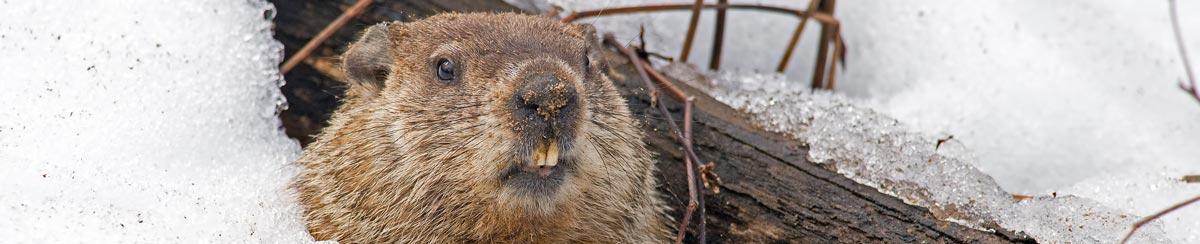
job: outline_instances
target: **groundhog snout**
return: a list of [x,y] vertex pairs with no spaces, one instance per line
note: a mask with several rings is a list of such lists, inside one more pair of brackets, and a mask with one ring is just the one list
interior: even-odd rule
[[539,132],[544,133],[539,136],[547,137],[560,136],[573,125],[573,120],[578,112],[577,90],[570,82],[564,80],[553,74],[542,74],[536,73],[526,76],[524,83],[520,85],[513,96],[516,105],[513,112],[516,118],[535,134]]

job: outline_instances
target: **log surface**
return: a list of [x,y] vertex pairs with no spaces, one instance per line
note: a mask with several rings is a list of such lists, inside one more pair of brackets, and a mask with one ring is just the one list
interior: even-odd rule
[[[991,233],[972,229],[935,218],[927,209],[910,205],[806,160],[808,149],[801,142],[781,134],[768,132],[753,125],[746,114],[739,112],[682,82],[672,81],[694,98],[693,146],[701,160],[716,163],[715,173],[721,178],[720,193],[706,195],[704,203],[708,211],[708,240],[720,243],[802,242],[895,243],[994,243],[1033,242],[1027,238],[1002,230]],[[632,111],[643,121],[648,146],[659,155],[657,167],[665,184],[661,189],[676,208],[686,207],[687,193],[683,164],[682,144],[674,139],[663,115],[651,106],[642,81],[628,63],[618,57],[609,59],[627,80],[613,79],[627,100]],[[659,98],[672,113],[671,118],[679,122],[682,117],[682,105],[668,98]]]
[[[799,141],[780,134],[767,132],[753,125],[747,116],[680,82],[674,82],[695,98],[693,136],[696,152],[703,161],[716,163],[715,173],[721,178],[720,193],[706,192],[704,204],[707,208],[708,240],[715,243],[799,242],[804,243],[994,243],[1033,242],[1028,238],[1003,230],[992,232],[979,231],[937,219],[924,208],[909,205],[898,199],[856,182],[806,160],[807,148]],[[687,194],[681,144],[670,135],[664,116],[652,107],[643,82],[627,61],[614,52],[606,52],[605,59],[619,75],[613,79],[628,102],[630,109],[642,122],[648,147],[658,155],[658,174],[663,184],[660,189],[674,209],[671,214],[678,217],[687,200]],[[308,63],[303,63],[286,76],[287,84],[282,88],[290,106],[280,116],[289,135],[305,144],[318,132],[337,105],[342,92],[340,84]],[[317,57],[334,57],[364,28],[378,22],[394,20],[408,21],[447,11],[519,12],[516,8],[499,1],[386,1],[378,2],[328,40],[313,55]],[[276,38],[284,43],[288,55],[294,52],[354,1],[322,1],[276,0]],[[671,118],[680,121],[682,110],[679,104],[665,97],[660,99],[672,112]],[[687,239],[692,241],[696,232],[692,228]]]

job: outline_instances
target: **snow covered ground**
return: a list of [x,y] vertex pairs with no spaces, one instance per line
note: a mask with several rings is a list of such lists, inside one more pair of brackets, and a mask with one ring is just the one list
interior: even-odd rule
[[[769,101],[770,93],[754,89],[741,91],[766,103],[794,103],[755,107],[744,104],[736,106],[763,115],[759,121],[807,140],[831,143],[810,155],[817,163],[827,159],[864,160],[861,165],[848,166],[842,173],[900,195],[907,200],[930,205],[959,203],[963,200],[990,201],[976,206],[976,217],[988,217],[1048,241],[1113,242],[1135,218],[1124,213],[1143,216],[1200,193],[1200,184],[1184,184],[1178,178],[1188,174],[1200,174],[1200,105],[1176,88],[1184,75],[1171,30],[1166,1],[1116,0],[857,1],[838,1],[837,11],[850,50],[836,96],[788,94]],[[790,17],[759,12],[731,11],[723,67],[734,74],[719,75],[718,86],[750,80],[771,83],[772,92],[802,90],[810,74],[817,28],[808,29],[784,79],[750,73],[772,70],[796,21]],[[688,19],[686,11],[654,14],[637,14],[582,20],[626,40],[634,40],[639,26],[645,26],[650,51],[677,56]],[[1200,243],[1200,206],[1193,206],[1163,218],[1161,229],[1169,240],[1179,243]],[[1179,1],[1182,28],[1194,61],[1200,55],[1200,15],[1200,1]],[[953,164],[916,169],[923,172],[965,174],[947,178],[916,179],[917,175],[887,171],[933,156]],[[653,2],[693,2],[685,0],[663,1],[629,0],[609,1],[548,0],[570,11]],[[707,64],[713,13],[705,13],[690,63]],[[953,134],[952,156],[942,159],[945,149],[931,151],[927,144]],[[806,1],[733,1],[803,8]],[[1002,199],[1008,193],[1036,195],[1037,199],[1014,204]],[[848,121],[821,123],[813,114],[844,116]],[[862,144],[859,140],[883,138],[891,144]],[[1088,225],[1091,232],[1072,232],[1071,224]],[[932,190],[929,196],[903,196]],[[953,184],[966,184],[972,187],[954,188]],[[814,127],[827,129],[822,133],[813,132]],[[1107,218],[1083,218],[1085,214]]]
[[261,242],[274,243],[296,243],[310,240],[299,219],[299,210],[285,188],[294,171],[287,165],[300,153],[298,144],[284,135],[275,114],[284,102],[278,88],[282,81],[277,71],[283,46],[272,39],[270,19],[274,8],[263,0],[163,1],[159,0],[111,1],[0,1],[0,235],[5,243],[207,243]]

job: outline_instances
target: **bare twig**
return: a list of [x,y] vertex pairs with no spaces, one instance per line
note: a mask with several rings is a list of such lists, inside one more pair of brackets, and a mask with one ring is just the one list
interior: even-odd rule
[[1159,218],[1164,215],[1183,207],[1190,204],[1200,201],[1200,196],[1197,196],[1190,199],[1176,204],[1164,210],[1144,218],[1138,221],[1134,224],[1132,228],[1123,239],[1121,243],[1126,243],[1132,236],[1138,230],[1144,225],[1150,222]]
[[700,11],[704,4],[704,0],[696,0],[692,6],[691,15],[687,32],[683,45],[681,52],[680,58],[681,62],[687,62],[689,57],[690,51],[694,38],[700,16]]
[[678,101],[686,101],[688,96],[680,89],[676,86],[670,83],[665,76],[660,73],[655,69],[647,62],[641,62],[641,65],[656,84],[666,90],[671,97]]
[[954,135],[950,135],[944,138],[939,138],[936,143],[935,148],[935,150],[940,148],[943,144],[950,141],[954,139]]
[[[670,83],[665,76],[660,73],[647,62],[638,62],[642,68],[657,84],[668,92],[675,100],[684,102],[685,117],[686,121],[689,125],[691,121],[690,111],[693,106],[692,97],[686,95],[681,89]],[[659,103],[658,108],[661,113],[667,116],[667,120],[673,131],[678,139],[683,142],[684,146],[685,157],[690,158],[692,162],[702,162],[695,153],[690,138],[690,133],[686,134],[681,134],[678,127],[673,120],[669,117],[670,113],[663,104]],[[694,173],[698,167],[693,164],[687,164],[688,170],[690,172],[688,181],[690,189],[695,190],[703,186],[697,186],[695,183]],[[698,198],[702,202],[703,198],[698,189],[693,197]],[[705,219],[701,216],[699,225],[702,229],[705,225]],[[705,213],[705,208],[703,204],[698,205],[701,214]],[[700,239],[702,243],[704,239],[702,235]],[[699,232],[704,233],[703,229]]]
[[842,44],[841,32],[834,32],[833,45],[834,50],[832,54],[831,60],[831,64],[829,64],[829,74],[826,85],[824,88],[828,90],[834,90],[836,85],[837,79],[837,72],[838,64],[841,59],[844,48]]
[[[630,7],[618,7],[572,12],[563,18],[562,21],[567,22],[572,22],[584,18],[635,13],[680,10],[687,10],[693,8],[693,4],[650,4]],[[811,18],[826,25],[837,21],[832,15],[825,13],[815,11],[811,13],[801,10],[796,10],[775,6],[756,4],[735,4],[722,5],[718,4],[705,4],[701,8],[724,9],[739,9],[758,10],[790,15],[803,18]]]
[[[685,163],[687,174],[689,197],[688,205],[681,220],[679,231],[676,242],[682,243],[686,228],[697,208],[703,213],[704,205],[700,204],[698,199],[703,199],[699,192],[695,175],[698,170],[693,162],[701,162],[694,152],[690,139],[690,134],[685,134],[670,116],[669,112],[663,103],[657,103],[658,110],[663,115],[676,138],[684,145]],[[684,102],[686,124],[690,124],[691,100],[677,87],[673,85],[647,63],[642,61],[635,52],[616,41],[612,35],[606,35],[604,39],[605,43],[617,49],[629,58],[635,69],[642,78],[651,94],[656,92],[654,81],[675,99]],[[702,215],[699,219],[700,227],[704,228],[704,219]],[[699,236],[700,240],[704,240],[704,236]]]
[[[829,52],[830,45],[836,36],[836,30],[830,27],[834,25],[826,25],[822,30],[820,37],[819,46],[810,87],[814,89],[819,89],[825,87],[824,81],[825,79],[825,68],[829,59]],[[819,3],[816,10],[810,10],[810,13],[823,13],[828,14],[833,13],[834,9],[835,0],[824,0]],[[831,64],[831,66],[836,66],[836,62],[835,64]]]
[[[782,57],[780,61],[776,71],[781,73],[785,71],[789,61],[796,46],[806,25],[809,18],[807,18],[808,14],[806,12],[805,18],[801,18],[799,23],[793,33],[789,41],[787,48]],[[810,0],[808,5],[805,10],[810,12],[816,9],[817,5],[822,1],[820,0]]]
[[[656,70],[647,62],[639,62],[645,71],[659,86],[668,91],[668,94],[672,96],[676,101],[685,101],[685,107],[693,105],[689,102],[692,98],[686,95],[683,91],[673,84],[663,75]],[[697,162],[701,162],[701,161],[694,152],[690,144],[685,144],[685,152],[687,157],[691,157],[693,161]],[[679,133],[678,126],[674,125],[674,121],[667,119],[668,123],[672,125],[677,138],[683,141],[687,141],[683,135]],[[660,105],[660,110],[665,114],[668,112],[665,107]]]
[[[689,107],[693,105],[690,101],[694,98],[686,95],[683,91],[673,84],[663,75],[656,70],[647,62],[640,62],[642,68],[659,86],[668,91],[668,94],[672,96],[675,100],[685,102],[685,111],[690,109],[686,107]],[[690,143],[687,144],[685,144],[685,156],[691,157],[694,162],[702,162],[695,153]],[[677,138],[683,141],[688,141],[679,131],[673,120],[667,119],[668,123],[672,125]],[[660,104],[659,109],[665,114],[668,112],[665,107]]]
[[327,26],[284,63],[280,69],[281,74],[287,73],[306,58],[323,42],[331,36],[344,25],[364,10],[374,1],[371,0],[359,0],[349,8],[340,16]]
[[1175,0],[1168,0],[1170,9],[1170,15],[1173,28],[1174,34],[1182,62],[1188,79],[1187,83],[1180,82],[1180,88],[1187,92],[1200,103],[1200,91],[1196,84],[1196,79],[1189,60],[1180,28]]
[[[693,166],[693,162],[690,157],[685,156],[684,161],[685,161],[686,173],[688,181],[689,201],[686,207],[687,212],[683,217],[678,227],[679,231],[676,238],[676,243],[682,243],[689,223],[692,216],[692,212],[696,211],[699,204],[702,204],[702,194],[699,194],[693,181],[696,177],[696,173],[692,170]],[[683,131],[684,139],[683,143],[686,147],[690,147],[691,137],[691,125],[690,121],[691,115],[691,107],[685,105],[684,118],[684,126]],[[699,215],[702,222],[703,220],[703,209],[701,209]],[[704,230],[703,224],[701,224],[700,231]],[[668,113],[666,119],[671,120]],[[643,79],[649,78],[643,75]],[[699,243],[705,243],[702,239]],[[690,101],[687,102],[690,105]]]
[[319,73],[329,78],[336,80],[342,81],[346,80],[345,78],[345,74],[338,66],[334,58],[322,57],[309,57],[303,61]]
[[[723,2],[716,4],[704,4],[698,8],[711,8],[720,10],[733,9],[745,9],[787,14],[800,18],[803,24],[809,19],[815,20],[824,25],[820,47],[820,54],[814,68],[813,87],[818,88],[836,83],[836,77],[831,75],[828,82],[822,82],[826,77],[825,63],[833,62],[835,66],[844,62],[845,50],[845,45],[840,34],[840,26],[839,21],[832,17],[834,0],[823,0],[809,3],[818,3],[815,10],[810,4],[810,9],[802,10],[796,10],[780,7],[756,4],[731,4]],[[565,22],[571,22],[583,18],[634,13],[691,9],[695,14],[698,4],[651,4],[629,7],[618,7],[572,12],[561,19]],[[690,50],[691,37],[695,33],[688,33],[681,61],[686,63],[686,56]],[[777,70],[781,72],[786,68],[786,64],[790,57],[791,51],[787,51]],[[713,58],[710,62],[710,67],[719,67],[719,50],[714,50]],[[717,43],[724,41],[719,37],[714,43],[714,49],[718,47]],[[831,44],[835,50],[830,58],[829,48]],[[795,43],[790,43],[789,48],[794,50]],[[795,36],[792,42],[798,42],[799,37]],[[689,32],[695,31],[689,27]],[[797,34],[803,30],[798,30]]]
[[[716,21],[714,32],[714,36],[712,49],[710,56],[709,69],[714,70],[719,70],[721,54],[723,47],[724,32],[725,30],[726,13],[727,9],[723,8],[717,8]],[[728,5],[728,0],[718,0],[718,5]]]
[[[689,151],[693,149],[692,130],[692,113],[694,97],[686,97],[683,117],[684,129],[683,134],[685,138],[685,146]],[[706,232],[705,209],[702,205],[704,204],[704,194],[698,189],[697,189],[696,196],[700,205],[698,216],[698,243],[706,243]],[[700,188],[703,186],[701,179],[704,178],[700,171],[698,166],[693,165],[701,163],[698,161],[687,160],[686,165],[688,172],[696,182],[696,188]],[[700,176],[697,179],[696,175]]]
[[[1185,70],[1188,79],[1187,83],[1180,83],[1180,88],[1187,92],[1200,103],[1200,91],[1197,90],[1195,77],[1188,58],[1179,24],[1176,4],[1174,0],[1168,0],[1169,6],[1170,18],[1178,48]],[[1166,209],[1144,218],[1136,222],[1120,243],[1125,243],[1145,224],[1155,220],[1166,214],[1193,203],[1200,201],[1200,195],[1193,198],[1176,204]]]

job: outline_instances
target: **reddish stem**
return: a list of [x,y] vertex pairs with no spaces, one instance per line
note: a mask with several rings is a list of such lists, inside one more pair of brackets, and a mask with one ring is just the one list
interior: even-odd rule
[[286,74],[306,58],[322,43],[353,18],[359,14],[374,1],[372,0],[359,0],[349,8],[340,16],[328,25],[284,63],[280,69],[280,74]]
[[1121,242],[1123,244],[1127,242],[1142,226],[1167,214],[1190,204],[1200,201],[1200,195],[1190,199],[1176,204],[1166,209],[1137,221]]
[[696,0],[691,9],[691,15],[687,32],[683,45],[683,49],[681,51],[680,62],[687,62],[697,27],[700,16],[700,11],[703,6],[703,0]]
[[1200,103],[1200,92],[1196,85],[1196,79],[1189,60],[1180,28],[1175,0],[1169,0],[1170,14],[1174,34],[1180,55],[1188,80],[1186,84],[1182,83],[1180,84],[1180,88],[1187,92]]
[[[1169,4],[1170,16],[1178,48],[1185,70],[1188,79],[1187,83],[1181,83],[1179,87],[1190,94],[1195,99],[1200,103],[1200,91],[1197,90],[1195,78],[1188,58],[1178,20],[1176,5],[1175,0],[1168,0]],[[1142,226],[1182,207],[1192,204],[1200,200],[1200,195],[1176,204],[1166,209],[1144,218],[1135,223],[1131,229],[1121,241],[1122,244],[1127,242]]]
[[[704,194],[698,189],[704,186],[695,175],[700,175],[699,167],[693,165],[701,162],[689,160],[685,160],[688,170],[689,178],[696,180],[691,190],[695,190],[697,201],[700,205],[698,216],[699,216],[698,231],[698,243],[706,243],[706,229],[705,208],[702,206],[704,202]],[[689,96],[685,101],[683,119],[684,126],[685,148],[689,151],[693,151],[692,128],[692,122],[693,98]]]
[[[645,12],[651,12],[692,9],[693,4],[652,4],[629,7],[621,7],[605,8],[592,10],[573,12],[563,18],[562,21],[567,22],[572,22],[582,18],[625,14]],[[809,13],[803,10],[795,10],[781,7],[757,4],[705,4],[701,8],[726,9],[740,9],[759,10],[791,15],[796,17],[805,18],[811,18],[825,24],[830,24],[838,22],[832,15],[824,13],[816,12]]]
[[[710,57],[709,69],[714,70],[719,69],[722,49],[723,49],[723,43],[725,27],[726,15],[727,10],[723,8],[717,8],[716,22],[714,30],[714,37],[712,49]],[[728,5],[728,0],[718,0],[718,5]]]
[[[776,71],[781,73],[785,71],[795,48],[807,23],[808,19],[807,14],[801,18],[789,41],[787,48],[777,67]],[[810,1],[806,10],[814,10],[821,1],[819,0],[810,0]]]
[[[825,79],[825,66],[829,55],[828,51],[829,45],[836,41],[830,39],[832,32],[840,33],[840,22],[832,16],[834,0],[812,1],[808,10],[795,10],[779,7],[756,4],[730,4],[723,2],[716,4],[705,4],[699,7],[695,4],[655,4],[627,7],[618,7],[572,12],[561,20],[568,23],[583,18],[603,16],[636,13],[692,9],[694,14],[698,8],[711,8],[720,10],[733,9],[743,9],[758,10],[786,14],[801,18],[803,24],[810,18],[826,25],[822,33],[820,52],[814,69],[813,84],[814,88],[821,88],[822,83]],[[789,45],[789,51],[785,55],[776,69],[781,72],[784,70],[799,36],[794,36]],[[690,50],[691,38],[694,24],[689,26],[689,30],[681,60],[685,61]],[[717,67],[719,63],[719,52],[714,50],[714,62],[710,63],[710,67]],[[840,57],[844,55],[844,51],[834,53],[834,61],[840,61]],[[837,48],[845,49],[838,34],[836,38]],[[812,3],[819,3],[817,9],[813,9]],[[793,35],[798,35],[803,29],[799,29]],[[718,38],[714,43],[721,42]]]
[[[695,154],[690,141],[690,134],[685,134],[670,116],[670,112],[666,108],[664,104],[660,102],[657,107],[666,120],[675,137],[684,145],[685,163],[689,195],[689,202],[681,221],[678,235],[676,241],[680,244],[687,229],[686,227],[695,211],[699,207],[702,214],[704,206],[698,203],[699,190],[697,189],[695,173],[699,171],[692,162],[701,162]],[[685,102],[685,119],[690,119],[690,112],[691,100],[684,95],[682,91],[673,85],[647,63],[642,61],[632,50],[617,42],[613,36],[608,35],[604,37],[604,42],[616,48],[630,60],[634,67],[645,83],[650,94],[656,94],[654,81],[667,90],[676,100]],[[701,228],[704,227],[704,217],[700,216]],[[684,122],[690,125],[690,120]],[[703,235],[699,239],[704,240]],[[702,229],[700,233],[705,233]]]

